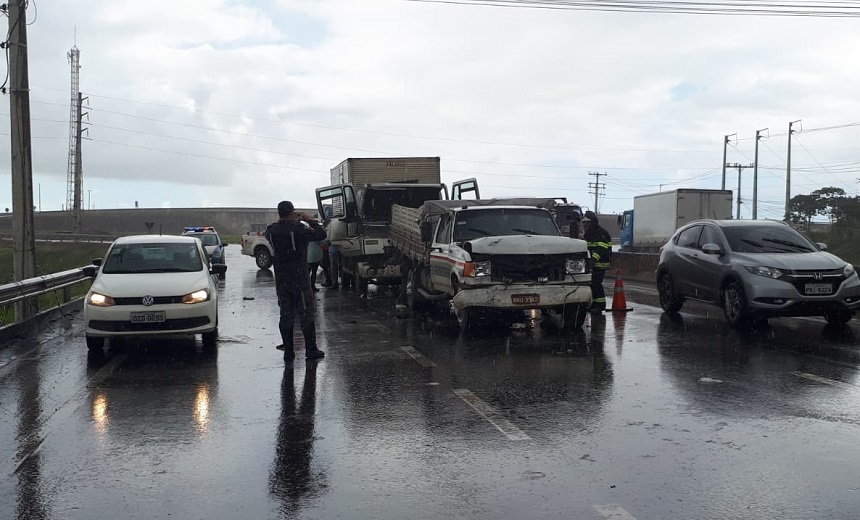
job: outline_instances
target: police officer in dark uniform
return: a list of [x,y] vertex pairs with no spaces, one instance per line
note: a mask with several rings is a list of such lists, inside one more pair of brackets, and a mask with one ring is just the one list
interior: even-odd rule
[[295,358],[293,339],[293,333],[296,315],[298,314],[303,335],[307,360],[324,358],[324,352],[317,347],[314,320],[315,312],[314,299],[307,262],[307,248],[309,242],[325,240],[327,234],[319,221],[295,211],[294,205],[289,201],[283,201],[278,204],[279,220],[268,226],[265,235],[272,246],[274,253],[273,263],[275,275],[276,290],[280,311],[279,328],[283,344],[277,347],[284,349],[284,359],[289,361]]
[[585,227],[583,238],[587,243],[591,264],[592,279],[591,277],[592,303],[590,311],[594,313],[602,313],[606,308],[606,298],[603,283],[606,270],[610,267],[611,243],[611,235],[599,225],[597,215],[592,211],[585,211],[582,221]]

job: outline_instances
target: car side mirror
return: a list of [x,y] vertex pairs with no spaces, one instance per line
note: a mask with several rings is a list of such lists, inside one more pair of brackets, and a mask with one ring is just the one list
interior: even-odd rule
[[618,215],[617,218],[617,226],[620,230],[623,226],[623,219],[622,215]]
[[226,243],[222,243],[221,245],[222,249],[224,247],[226,247],[230,244]]
[[424,242],[432,242],[432,230],[430,222],[423,222],[420,224],[420,228],[421,240]]
[[721,248],[717,244],[709,243],[702,246],[702,252],[709,255],[716,255],[718,256],[722,254]]
[[86,266],[82,268],[82,274],[87,277],[93,278],[96,276],[98,268],[96,266],[90,265],[91,266]]
[[101,266],[103,262],[103,259],[101,258],[96,258],[91,260],[91,264],[95,266]]
[[211,274],[222,275],[227,272],[227,265],[225,264],[213,264],[211,267],[210,272]]
[[826,243],[818,242],[816,244],[820,251],[826,251],[827,249],[827,245]]

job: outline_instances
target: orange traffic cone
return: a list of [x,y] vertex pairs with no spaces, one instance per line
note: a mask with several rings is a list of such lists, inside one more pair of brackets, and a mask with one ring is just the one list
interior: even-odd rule
[[624,291],[622,275],[620,269],[616,269],[616,278],[611,310],[614,312],[626,312],[632,310],[628,308],[627,309],[626,298]]

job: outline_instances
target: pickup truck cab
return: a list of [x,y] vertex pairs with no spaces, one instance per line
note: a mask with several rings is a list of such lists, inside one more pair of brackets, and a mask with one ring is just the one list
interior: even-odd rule
[[[420,212],[400,207],[396,207],[392,240],[403,256],[409,259],[407,279],[407,302],[413,309],[421,301],[450,300],[462,329],[470,330],[479,316],[489,311],[513,314],[528,309],[538,309],[557,315],[564,329],[577,329],[581,327],[592,301],[587,247],[584,241],[560,236],[560,231],[550,212],[544,207],[516,205],[516,200],[491,200],[472,201],[438,201],[426,203]],[[420,222],[420,240],[410,236],[408,222]]]

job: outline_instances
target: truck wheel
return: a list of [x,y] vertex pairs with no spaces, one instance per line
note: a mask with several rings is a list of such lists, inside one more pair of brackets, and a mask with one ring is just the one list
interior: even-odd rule
[[406,290],[407,307],[414,312],[420,312],[428,310],[432,302],[425,300],[418,291],[421,286],[419,279],[418,271],[415,269],[410,269],[408,276],[408,280],[406,286],[403,290]]
[[662,309],[668,313],[676,313],[680,311],[684,303],[683,299],[674,294],[674,287],[672,278],[670,274],[665,272],[658,275],[657,286],[659,301]]
[[263,247],[258,247],[255,251],[256,266],[260,269],[269,269],[272,264],[272,258],[270,253],[267,248]]
[[561,329],[563,333],[569,333],[581,329],[589,310],[589,306],[584,304],[575,304],[571,305],[565,305],[559,314],[562,319],[562,324]]
[[458,323],[461,333],[468,335],[473,333],[475,329],[476,315],[474,309],[469,308],[465,308],[456,312]]

